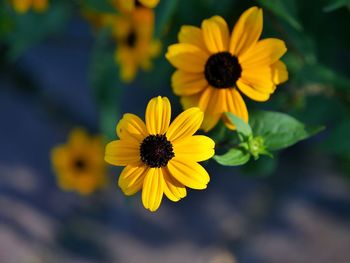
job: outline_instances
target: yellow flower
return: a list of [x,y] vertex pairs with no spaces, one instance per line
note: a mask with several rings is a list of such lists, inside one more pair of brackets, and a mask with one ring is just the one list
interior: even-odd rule
[[236,129],[225,116],[223,112],[231,112],[248,122],[248,112],[240,92],[255,101],[266,101],[275,90],[276,85],[288,80],[288,73],[285,64],[278,59],[286,52],[285,43],[279,39],[271,38],[259,40],[263,26],[263,17],[262,10],[256,7],[252,7],[243,13],[234,27],[231,37],[227,24],[221,16],[215,16],[202,22],[201,28],[190,26],[182,26],[178,36],[180,43],[169,46],[166,57],[177,70],[172,77],[172,86],[174,93],[180,96],[184,108],[198,106],[205,114],[202,128],[206,131],[212,130],[221,117],[229,129]]
[[21,13],[25,13],[31,8],[38,12],[44,12],[48,7],[48,0],[11,0],[13,8],[14,8],[16,12]]
[[130,12],[134,10],[138,7],[155,8],[158,4],[160,0],[111,0],[112,4],[119,10],[123,12]]
[[106,147],[105,160],[109,163],[118,166],[125,166],[119,178],[119,185],[125,195],[133,195],[142,189],[142,201],[145,208],[154,211],[159,207],[164,193],[170,200],[175,202],[186,196],[186,187],[197,189],[205,189],[210,179],[208,173],[198,162],[211,158],[214,154],[214,141],[208,137],[200,135],[193,135],[199,128],[203,119],[203,114],[196,106],[183,112],[170,124],[171,112],[171,106],[168,98],[159,96],[150,100],[147,107],[145,117],[145,124],[138,116],[131,114],[125,114],[118,124],[116,130],[119,140],[110,142]]
[[68,142],[66,144],[55,147],[51,153],[51,159],[53,168],[56,174],[59,186],[64,190],[72,191],[76,191],[81,194],[86,195],[91,193],[100,188],[104,187],[107,181],[106,174],[106,166],[103,157],[104,148],[103,145],[102,140],[99,136],[91,137],[83,129],[74,129],[70,134]]
[[120,76],[123,81],[128,82],[132,81],[135,77],[139,67],[145,70],[150,70],[152,66],[151,60],[159,54],[161,50],[161,45],[159,41],[153,40],[154,22],[154,12],[149,9],[141,8],[143,9],[138,9],[127,15],[116,15],[104,16],[103,24],[112,27],[114,37],[117,44],[115,55],[115,60],[120,66]]

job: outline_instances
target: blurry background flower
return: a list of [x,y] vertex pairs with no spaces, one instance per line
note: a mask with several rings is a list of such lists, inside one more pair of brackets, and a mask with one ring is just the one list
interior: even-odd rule
[[10,0],[12,4],[14,9],[19,13],[25,13],[29,10],[32,9],[37,12],[43,12],[47,9],[49,4],[49,0]]
[[149,8],[155,8],[158,4],[160,0],[110,0],[115,6],[117,9],[123,12],[130,12],[136,9],[136,8],[140,8],[144,7]]
[[51,157],[52,165],[57,178],[58,185],[64,190],[69,191],[75,191],[83,195],[91,194],[93,192],[104,187],[107,183],[106,166],[103,159],[104,149],[102,138],[100,136],[90,137],[83,129],[77,128],[70,133],[68,142],[63,145],[57,146],[52,150]]

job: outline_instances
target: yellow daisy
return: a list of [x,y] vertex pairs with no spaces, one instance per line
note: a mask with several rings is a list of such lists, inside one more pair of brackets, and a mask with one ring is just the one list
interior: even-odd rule
[[142,9],[138,9],[127,15],[117,15],[105,16],[103,23],[105,25],[112,26],[113,34],[117,44],[115,55],[116,62],[120,65],[120,76],[123,81],[128,82],[132,81],[135,77],[139,67],[145,70],[150,70],[152,66],[151,60],[161,52],[161,46],[160,42],[153,39],[154,23],[154,13],[151,9]]
[[74,129],[71,133],[68,141],[66,144],[55,147],[51,153],[51,162],[57,178],[59,186],[64,190],[71,191],[76,191],[83,195],[89,194],[104,186],[107,182],[106,173],[106,166],[103,159],[104,151],[102,140],[99,136],[91,137],[83,129]]
[[197,189],[205,189],[210,179],[208,173],[198,162],[211,158],[214,154],[214,141],[208,137],[194,134],[199,128],[203,119],[203,114],[196,106],[183,112],[170,124],[171,114],[171,106],[168,98],[159,96],[150,100],[147,107],[145,117],[145,124],[138,116],[131,114],[125,114],[118,124],[116,130],[119,140],[110,142],[106,147],[105,158],[106,162],[118,166],[125,166],[119,178],[119,185],[125,195],[133,195],[142,189],[142,201],[145,208],[155,212],[160,205],[164,193],[170,200],[175,202],[186,196],[186,187]]
[[123,12],[130,12],[134,10],[139,7],[154,8],[157,6],[160,0],[111,0],[112,4],[119,10]]
[[255,101],[266,101],[275,90],[276,85],[288,80],[288,73],[285,64],[279,60],[287,50],[285,44],[282,40],[271,38],[259,40],[263,26],[263,15],[262,10],[256,7],[252,7],[243,13],[234,27],[231,37],[227,24],[221,16],[215,16],[203,21],[200,28],[192,26],[182,26],[178,36],[180,43],[169,46],[166,57],[177,70],[172,77],[172,87],[175,94],[181,96],[181,102],[185,108],[197,106],[205,113],[202,128],[206,131],[212,130],[221,117],[230,130],[235,128],[225,116],[223,112],[231,112],[248,122],[248,112],[240,92]]
[[44,12],[48,7],[48,0],[11,0],[12,5],[16,12],[21,13],[25,13],[31,8],[38,12]]

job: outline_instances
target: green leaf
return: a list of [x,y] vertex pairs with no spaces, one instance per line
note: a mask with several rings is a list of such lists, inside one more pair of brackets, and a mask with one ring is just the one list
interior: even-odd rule
[[294,118],[286,114],[277,112],[263,111],[259,111],[250,114],[250,124],[253,130],[255,136],[263,136],[265,145],[268,150],[279,150],[290,146],[300,141],[310,137],[316,134],[325,128],[324,127],[318,126],[307,126],[300,122]]
[[237,166],[242,165],[248,162],[250,158],[250,154],[246,151],[244,149],[238,148],[232,148],[226,153],[222,155],[215,155],[213,158],[215,161],[222,165],[227,166]]
[[237,131],[245,137],[250,137],[248,136],[252,135],[252,130],[248,123],[243,120],[232,113],[231,112],[227,112],[225,113],[228,118],[236,127]]
[[340,8],[346,6],[350,5],[350,0],[331,0],[328,5],[323,8],[323,11],[326,12],[330,12]]
[[259,3],[264,7],[268,9],[275,14],[275,15],[284,20],[290,25],[294,28],[299,31],[303,30],[302,26],[297,17],[296,12],[296,8],[295,1],[293,0],[258,0]]
[[115,8],[109,1],[93,0],[81,0],[80,3],[80,4],[89,9],[95,11],[103,13],[116,13],[116,9]]

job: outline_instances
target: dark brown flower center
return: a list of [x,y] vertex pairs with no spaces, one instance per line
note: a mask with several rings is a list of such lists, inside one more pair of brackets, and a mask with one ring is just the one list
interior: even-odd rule
[[77,159],[74,161],[74,165],[75,169],[81,171],[86,169],[87,165],[85,160],[81,159],[77,158],[79,159]]
[[150,135],[146,137],[143,141],[140,146],[140,155],[142,162],[149,166],[153,168],[166,166],[167,164],[175,155],[173,151],[173,147],[170,141],[168,141],[165,135],[160,135]]
[[207,80],[210,85],[216,88],[229,88],[235,86],[237,81],[241,77],[242,69],[236,56],[234,56],[228,52],[220,52],[210,56],[206,63],[205,68],[205,76]]
[[137,36],[135,31],[133,29],[127,36],[125,40],[127,46],[132,47],[130,48],[135,47],[137,40]]

